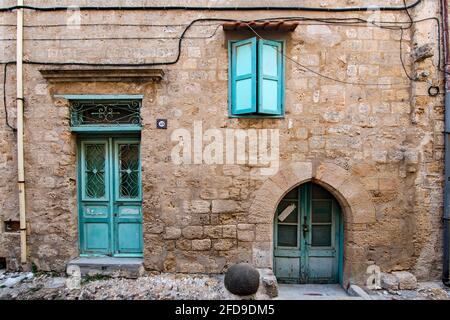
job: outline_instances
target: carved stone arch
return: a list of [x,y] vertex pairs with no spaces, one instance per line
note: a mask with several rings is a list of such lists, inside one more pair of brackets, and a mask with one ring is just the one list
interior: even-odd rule
[[[282,198],[292,189],[306,182],[311,181],[322,186],[335,196],[342,208],[345,230],[353,230],[352,225],[364,225],[376,222],[375,208],[370,195],[358,178],[338,165],[328,162],[294,162],[282,168],[274,175],[267,179],[256,193],[255,197],[249,209],[249,222],[256,224],[257,235],[253,248],[253,264],[260,268],[272,268],[273,258],[273,225],[275,210]],[[348,235],[344,235],[344,283],[348,283],[351,273],[351,260],[346,257]]]

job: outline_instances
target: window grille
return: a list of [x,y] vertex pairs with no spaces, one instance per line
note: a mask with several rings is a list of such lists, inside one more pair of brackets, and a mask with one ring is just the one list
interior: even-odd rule
[[96,100],[71,100],[70,111],[71,115],[70,122],[71,127],[94,126],[120,126],[124,125],[131,126],[142,126],[142,119],[140,115],[141,104],[141,100],[137,99],[123,100]]

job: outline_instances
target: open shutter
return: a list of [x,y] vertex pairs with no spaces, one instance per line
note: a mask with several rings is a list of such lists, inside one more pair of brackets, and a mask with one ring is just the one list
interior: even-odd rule
[[258,113],[261,113],[275,115],[281,115],[283,110],[282,106],[283,102],[283,67],[282,42],[266,40],[261,39],[259,42],[259,61],[258,84]]
[[256,82],[257,78],[256,71],[256,56],[257,44],[256,37],[232,43],[231,46],[231,79],[230,83],[231,87],[231,114],[236,115],[252,113],[256,113]]

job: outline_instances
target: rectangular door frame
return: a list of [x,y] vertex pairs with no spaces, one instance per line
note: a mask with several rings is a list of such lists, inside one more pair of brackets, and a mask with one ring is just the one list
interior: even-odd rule
[[[79,256],[86,257],[104,256],[121,257],[143,257],[143,238],[142,215],[142,174],[140,148],[141,144],[140,134],[117,134],[113,135],[107,134],[91,134],[89,135],[77,135],[77,161],[76,165],[77,173],[77,205],[79,245]],[[135,142],[139,144],[139,199],[134,199],[126,202],[140,202],[141,206],[140,219],[141,226],[140,235],[140,243],[141,253],[118,253],[116,236],[114,211],[116,210],[115,200],[116,186],[115,179],[116,173],[115,171],[116,163],[111,163],[111,161],[117,162],[116,155],[116,142]],[[81,175],[84,175],[84,144],[88,142],[104,142],[106,146],[105,173],[105,184],[107,189],[109,189],[108,196],[105,200],[99,200],[98,199],[90,200],[85,198],[83,185],[84,179]],[[84,228],[83,224],[85,220],[81,211],[83,208],[83,202],[108,202],[108,240],[108,253],[88,253],[84,248]]]

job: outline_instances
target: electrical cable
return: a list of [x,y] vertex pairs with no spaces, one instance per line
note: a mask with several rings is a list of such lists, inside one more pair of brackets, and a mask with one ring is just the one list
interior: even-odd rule
[[[372,21],[367,20],[360,18],[330,18],[330,20],[323,18],[315,18],[293,17],[281,17],[278,19],[287,21],[314,20],[319,20],[323,22],[323,24],[327,25],[331,24],[332,25],[358,26],[364,23],[373,25],[373,26],[381,29],[396,30],[405,30],[411,28],[411,24],[409,21],[410,26],[406,27],[401,26],[402,25],[409,22],[388,21],[381,22],[381,21],[376,23]],[[412,20],[413,24],[432,20],[436,22],[438,37],[437,45],[438,49],[438,70],[442,72],[446,72],[442,66],[442,46],[440,41],[441,37],[441,24],[439,19],[435,17],[429,17],[417,20]],[[356,20],[359,24],[347,24],[341,20]],[[388,23],[394,25],[388,26],[384,26],[380,23]],[[266,21],[263,19],[259,20],[254,21]],[[335,21],[332,20],[339,20],[339,24]],[[396,26],[396,24],[400,26]]]
[[[86,27],[112,26],[131,27],[184,27],[188,25],[188,23],[182,24],[148,24],[142,23],[144,24],[118,23],[96,23],[84,24],[80,23],[75,26]],[[66,23],[64,24],[50,24],[30,25],[24,24],[23,28],[44,28],[63,27],[67,27],[72,25]],[[0,24],[0,27],[16,27],[16,24]],[[193,27],[214,26],[218,24],[203,24],[195,26]]]
[[415,77],[414,79],[408,72],[405,65],[403,58],[402,48],[403,38],[403,29],[400,29],[401,34],[399,42],[400,46],[400,54],[399,54],[402,67],[405,74],[409,80],[414,81],[415,81]]
[[[179,24],[144,24],[146,23],[138,24],[133,24],[113,23],[107,22],[109,23],[97,23],[81,24],[77,24],[77,26],[85,27],[89,27],[93,26],[97,27],[106,26],[135,27],[180,27],[189,25],[189,23]],[[318,18],[296,17],[273,17],[271,18],[265,18],[253,20],[254,21],[267,21],[279,19],[284,19],[288,20],[289,18],[302,19],[306,21],[311,20],[330,21],[337,21],[342,22],[349,20],[353,20],[359,22],[366,22],[368,21],[361,18]],[[28,25],[24,24],[24,28],[40,28],[63,27],[67,27],[71,25],[66,23],[64,24],[50,24]],[[384,23],[401,24],[407,22],[389,21],[379,21],[379,23]],[[199,24],[193,27],[215,26],[218,24],[212,23],[210,24]],[[0,24],[0,27],[16,27],[16,24]]]
[[[392,30],[409,29],[415,23],[430,20],[435,20],[437,23],[438,39],[440,39],[441,27],[439,19],[435,17],[432,17],[414,21],[409,13],[410,12],[406,9],[410,21],[408,27],[398,26],[406,23],[407,22],[389,21],[380,21],[376,23],[373,21],[366,20],[361,18],[318,18],[296,17],[287,17],[267,18],[255,20],[256,21],[284,20],[311,21],[318,21],[324,24],[330,24],[350,26],[359,26],[363,23],[367,24],[371,24],[375,27]],[[38,38],[26,38],[27,41],[72,41],[91,40],[95,41],[102,40],[171,40],[176,40],[181,38],[179,37],[134,37],[124,38],[121,37],[117,38],[68,38],[60,39]],[[119,26],[158,26],[160,27],[165,25],[159,24],[112,24],[108,23],[106,24],[88,24],[86,25]],[[439,61],[438,66],[439,71],[446,72],[441,64],[441,52],[442,50],[440,41],[438,41],[438,48],[439,52],[438,57]],[[217,28],[211,36],[201,37],[185,37],[185,39],[206,39],[214,36],[217,31]],[[220,26],[220,24],[204,24],[195,26],[196,27],[211,26]],[[0,39],[0,41],[12,41],[16,39],[11,38],[4,39]],[[68,25],[62,24],[57,25],[48,25],[51,26],[65,27]],[[186,24],[178,24],[175,26],[186,26]],[[391,24],[389,27],[382,24]],[[41,27],[36,25],[34,26],[27,26],[30,27]],[[403,60],[402,55],[400,60]],[[312,25],[310,22],[308,25]],[[406,4],[404,0],[402,1]]]
[[403,0],[404,5],[404,9],[408,16],[410,21],[410,24],[408,28],[411,28],[412,27],[414,22],[412,21],[414,21],[407,7],[406,0]]
[[[356,23],[362,24],[363,23],[370,24],[375,27],[392,30],[407,29],[411,27],[395,26],[384,26],[383,23],[396,24],[403,24],[407,22],[390,21],[378,22],[377,23],[359,18],[317,18],[295,17],[276,17],[271,18],[267,18],[255,20],[254,21],[286,20],[287,21],[319,21],[325,24],[352,26],[361,26],[357,24],[353,25]],[[33,39],[26,39],[26,40],[33,41],[60,41],[91,40],[108,40],[108,38],[90,38],[80,39],[76,38],[54,39],[41,38]],[[181,37],[143,37],[139,38],[111,38],[111,40],[119,40],[117,39],[126,40],[126,39],[133,40],[144,39],[155,40],[180,39]],[[429,20],[433,20],[437,22],[437,27],[438,37],[440,40],[441,28],[439,19],[433,17],[423,19],[414,21],[412,23],[416,23]],[[439,70],[443,71],[441,64],[441,51],[442,51],[440,42],[438,42],[438,48],[439,52],[438,57],[439,60],[438,65]],[[183,37],[186,39],[202,39],[214,36],[217,31],[217,28],[211,36],[201,37]],[[207,24],[211,26],[215,25],[218,28],[221,24]],[[1,41],[14,40],[12,39],[0,39]],[[307,24],[311,26],[311,23]]]
[[[178,40],[182,38],[178,37],[117,37],[103,38],[65,38],[61,39],[49,38],[24,38],[23,41],[91,41],[112,40]],[[184,37],[184,39],[208,39],[213,37],[216,35],[217,31],[221,25],[216,25],[216,27],[211,35],[204,36],[200,36]],[[12,38],[0,38],[0,42],[7,41],[15,41],[18,39]]]
[[[414,21],[410,14],[408,10],[411,7],[406,4],[406,0],[402,0],[404,5],[403,9],[407,14],[409,18],[409,25],[407,28],[400,26],[401,27],[393,26],[385,26],[379,25],[382,23],[402,24],[405,22],[381,22],[377,23],[359,18],[309,18],[303,17],[299,19],[305,20],[316,21],[321,21],[328,24],[332,23],[336,24],[336,20],[340,22],[339,24],[344,24],[348,25],[350,24],[343,22],[352,20],[363,23],[370,23],[377,27],[389,29],[394,30],[407,29],[411,28],[414,23]],[[78,38],[52,39],[42,38],[44,39],[24,39],[31,41],[62,41],[95,40],[137,40],[141,39],[146,40],[157,40],[162,39],[172,40],[181,39],[178,37],[141,37],[139,38],[131,37],[129,38],[88,38],[84,39]],[[411,80],[410,75],[406,71],[403,60],[402,51],[402,43],[400,43],[400,59],[404,70],[407,77]],[[438,69],[441,71],[446,72],[441,65],[441,51],[440,42],[438,43],[439,53],[439,58]],[[433,18],[437,20],[438,32],[438,37],[440,40],[440,22],[437,18]],[[185,39],[202,39],[205,37],[185,37]],[[12,41],[15,39],[0,39],[0,41]],[[269,19],[261,19],[255,21],[266,21]],[[184,24],[178,24],[178,26],[182,26]],[[134,24],[132,26],[140,26]],[[216,29],[212,36],[214,36]],[[125,25],[123,24],[116,24],[119,25]],[[61,26],[67,26],[65,25],[58,25]],[[162,24],[157,26],[163,26]],[[403,40],[401,38],[400,42]]]
[[4,64],[3,73],[3,102],[5,114],[5,119],[6,125],[14,132],[18,130],[10,124],[9,121],[8,111],[7,107],[6,96],[6,86],[7,76],[6,78],[7,72],[7,66],[13,62],[9,62]]
[[[415,23],[432,20],[436,22],[437,29],[438,35],[438,42],[437,40],[438,48],[438,71],[440,71],[449,74],[442,66],[441,59],[442,54],[441,41],[440,43],[441,35],[441,27],[440,20],[435,17],[431,17],[418,20],[414,21],[412,17],[407,8],[405,0],[403,0],[404,6],[409,19],[409,27],[397,26],[395,24],[404,24],[405,22],[392,21],[388,22],[386,21],[377,23],[360,18],[334,18],[334,25],[338,20],[340,25],[344,25],[348,26],[355,22],[349,22],[349,20],[354,20],[360,23],[368,23],[372,24],[376,27],[392,30],[400,30],[400,41],[399,39],[400,50],[399,55],[403,70],[407,78],[412,81],[417,81],[408,72],[405,65],[403,58],[402,46],[403,38],[403,31],[411,28]],[[324,22],[324,24],[333,24],[333,18],[328,20],[322,19],[316,19]],[[388,26],[380,25],[382,24],[389,23],[394,25]],[[319,74],[313,70],[308,70],[314,73]],[[296,18],[290,18],[290,20],[296,20]],[[336,81],[341,81],[338,79],[333,79]],[[310,18],[308,19],[315,20],[314,18]],[[303,68],[308,69],[304,65]],[[297,63],[296,61],[293,62]]]
[[[323,74],[312,69],[300,63],[294,59],[278,49],[276,49],[278,53],[285,57],[285,58],[298,65],[306,70],[319,76],[332,81],[339,82],[345,84],[355,85],[370,86],[384,86],[399,85],[403,85],[406,83],[374,83],[354,82],[342,80]],[[264,38],[258,33],[247,23],[245,23],[248,27],[258,38],[262,40],[267,40]]]
[[[392,30],[409,29],[415,23],[428,20],[434,20],[437,22],[438,38],[440,38],[440,23],[439,19],[432,17],[415,21],[412,18],[408,11],[407,11],[409,19],[409,26],[407,27],[401,26],[407,22],[389,21],[380,21],[378,22],[370,21],[360,18],[318,18],[296,17],[287,17],[267,18],[255,20],[256,21],[268,21],[276,19],[278,20],[282,19],[292,21],[296,20],[299,21],[318,21],[324,24],[333,24],[351,26],[358,26],[358,22],[360,24],[364,23],[373,25],[375,27]],[[61,39],[39,38],[24,38],[28,41],[68,41],[97,40],[175,40],[179,40],[181,37],[130,37],[128,38],[116,37],[114,38],[67,38]],[[216,28],[212,35],[203,37],[184,37],[184,39],[206,39],[214,36],[221,24],[206,24],[209,26],[216,26]],[[439,55],[438,56],[439,61],[438,66],[439,70],[443,71],[441,64],[441,53],[440,42],[438,42]],[[0,41],[12,41],[16,39],[10,38],[8,39],[0,39]],[[98,25],[111,25],[109,24],[95,24]],[[392,24],[389,26],[383,25],[383,24]],[[180,27],[187,24],[179,24]],[[67,26],[65,25],[53,25],[56,26]],[[136,27],[140,25],[132,25]],[[164,25],[156,25],[160,27]],[[40,26],[32,26],[36,28]],[[199,26],[206,26],[205,24]],[[311,26],[311,23],[307,24]]]
[[[404,9],[408,16],[409,20],[409,27],[398,26],[400,27],[393,27],[381,26],[371,21],[366,20],[359,18],[351,18],[358,21],[359,20],[364,22],[373,24],[378,27],[383,28],[394,30],[400,30],[400,38],[399,42],[400,50],[400,60],[405,74],[408,79],[415,82],[415,78],[411,77],[407,70],[403,58],[402,47],[403,38],[403,34],[404,30],[409,29],[414,25],[414,21],[408,10],[406,0],[403,0],[404,5]],[[319,76],[321,76],[330,80],[347,84],[360,85],[365,85],[369,86],[374,85],[393,85],[393,83],[387,84],[381,84],[354,82],[350,82],[334,78],[320,73],[308,67],[301,64],[295,60],[281,52],[280,53],[286,58],[305,69]],[[263,39],[249,24],[244,22],[252,32],[256,35],[261,39]],[[440,67],[441,49],[439,45],[439,55],[438,70]],[[437,20],[438,29],[440,29],[439,19]],[[437,38],[440,40],[440,30]],[[314,19],[313,17],[309,19]]]
[[[78,62],[47,62],[27,60],[22,61],[24,64],[37,65],[42,65],[65,66],[69,65],[82,66],[100,66],[123,67],[136,67],[170,65],[176,64],[179,60],[181,55],[182,41],[187,38],[185,36],[189,29],[196,23],[200,21],[210,21],[233,22],[238,21],[234,19],[212,18],[199,18],[191,21],[186,27],[178,39],[178,48],[176,56],[174,60],[170,61],[157,62],[135,63],[100,63]],[[0,62],[1,65],[7,62]],[[15,61],[9,61],[10,64]]]
[[[400,31],[399,50],[399,54],[402,67],[405,74],[409,80],[413,81],[415,80],[409,73],[406,68],[403,58],[403,51],[402,47],[403,39],[404,28],[400,26]],[[406,7],[406,0],[403,0],[404,5],[405,7],[405,11],[409,17],[410,23],[408,28],[405,28],[406,29],[412,28],[413,24],[414,24],[413,19],[408,10]]]
[[357,7],[345,7],[331,8],[315,7],[293,6],[255,6],[251,7],[245,6],[239,7],[203,6],[78,6],[52,6],[46,7],[24,6],[13,6],[0,8],[0,12],[17,10],[18,9],[23,9],[39,11],[63,11],[72,10],[87,11],[85,10],[102,11],[118,10],[129,11],[162,11],[176,10],[227,11],[241,11],[280,10],[324,12],[341,12],[364,11],[402,11],[406,8],[410,9],[415,7],[422,2],[422,0],[418,0],[407,6],[381,6]]
[[[121,67],[136,66],[134,67],[143,66],[150,66],[169,65],[176,64],[179,60],[181,55],[181,51],[182,41],[185,35],[192,25],[199,21],[235,21],[237,20],[228,19],[204,18],[200,18],[194,20],[189,23],[182,33],[179,39],[177,56],[173,61],[150,63],[129,64],[111,63],[91,63],[69,62],[46,62],[30,61],[24,60],[23,63],[25,64],[38,65],[54,65],[63,66],[67,65],[90,66],[110,66]],[[15,128],[9,124],[8,113],[7,109],[6,96],[7,65],[17,63],[14,61],[10,61],[6,62],[1,62],[4,64],[3,87],[3,97],[6,125],[16,132],[16,128]]]
[[[137,64],[133,63],[98,63],[76,62],[43,62],[27,60],[24,60],[24,64],[41,65],[55,65],[62,66],[67,65],[90,66],[113,66],[117,67],[138,66],[149,66],[170,65],[175,64],[180,60],[182,44],[183,39],[189,39],[185,35],[189,29],[199,22],[209,21],[232,22],[243,22],[233,19],[211,18],[200,18],[191,21],[183,31],[180,37],[174,38],[179,40],[178,45],[178,51],[175,59],[171,61],[161,62],[141,63]],[[359,18],[322,18],[292,17],[288,18],[285,20],[312,21],[322,22],[326,24],[345,25],[352,23],[371,23],[376,27],[394,30],[401,30],[411,28],[413,24],[422,21],[433,19],[437,21],[439,37],[440,39],[440,21],[436,18],[428,18],[416,21],[414,21],[407,10],[411,6],[406,6],[406,1],[403,0],[405,6],[401,8],[406,11],[409,17],[409,27],[404,27],[401,25],[407,22],[390,21],[381,21],[377,23]],[[297,64],[303,68],[319,76],[335,81],[348,84],[357,85],[379,86],[382,85],[396,85],[393,83],[386,84],[374,83],[351,82],[333,78],[330,76],[322,74],[312,69],[302,65],[290,57],[286,57],[291,61]],[[279,16],[278,18],[268,18],[253,21],[262,21],[279,20]],[[439,62],[438,67],[440,70],[440,58],[441,54],[440,41],[439,44]],[[3,62],[6,65],[16,63],[13,61]],[[412,80],[407,73],[404,65],[402,61],[403,67],[409,79]],[[215,34],[220,25],[219,23],[214,33],[211,37]],[[382,24],[392,24],[390,27]],[[6,82],[6,72],[4,76]],[[396,24],[400,24],[400,26],[396,26]],[[64,41],[64,39],[60,39],[60,41]],[[401,55],[401,61],[403,59]],[[420,2],[419,0],[416,5]]]

